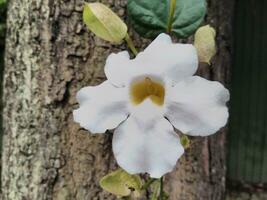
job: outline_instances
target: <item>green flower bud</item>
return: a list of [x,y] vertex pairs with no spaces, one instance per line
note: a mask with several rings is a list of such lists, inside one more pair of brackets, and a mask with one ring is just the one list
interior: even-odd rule
[[180,137],[180,141],[182,145],[184,148],[185,149],[189,148],[190,146],[190,142],[189,138],[185,135],[183,135]]

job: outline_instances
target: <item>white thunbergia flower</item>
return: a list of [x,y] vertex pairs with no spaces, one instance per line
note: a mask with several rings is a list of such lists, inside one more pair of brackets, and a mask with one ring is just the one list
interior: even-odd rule
[[102,133],[109,129],[115,129],[113,139],[113,151],[116,159],[119,165],[130,174],[143,173],[148,172],[151,177],[158,178],[171,171],[179,158],[184,152],[178,134],[174,131],[174,127],[184,133],[193,136],[206,136],[214,133],[226,124],[228,117],[228,110],[225,103],[229,100],[229,93],[220,82],[209,81],[198,76],[193,76],[197,69],[198,63],[198,59],[196,50],[193,45],[187,44],[173,44],[170,37],[165,34],[160,34],[145,50],[137,55],[135,59],[130,59],[129,54],[125,51],[115,54],[111,54],[106,61],[105,72],[108,80],[95,87],[86,87],[80,90],[77,95],[77,99],[81,107],[74,111],[74,120],[79,123],[83,127],[93,133]]

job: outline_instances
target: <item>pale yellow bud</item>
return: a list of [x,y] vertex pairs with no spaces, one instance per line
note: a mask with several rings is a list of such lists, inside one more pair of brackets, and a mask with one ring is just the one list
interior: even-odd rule
[[99,37],[107,41],[117,44],[121,43],[124,38],[126,37],[127,31],[127,27],[125,23],[109,8],[103,4],[99,3],[95,2],[97,3],[85,3],[83,14],[83,18],[84,22],[91,31]]
[[194,47],[195,46],[197,50],[199,61],[200,62],[204,62],[210,64],[210,61],[212,57],[216,54],[216,45],[215,41],[216,33],[215,29],[210,26],[210,25],[200,27],[196,32],[195,35]]

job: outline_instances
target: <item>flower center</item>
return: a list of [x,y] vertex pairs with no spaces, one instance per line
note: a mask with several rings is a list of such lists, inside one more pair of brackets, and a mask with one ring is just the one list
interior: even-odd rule
[[159,83],[151,80],[151,79],[147,77],[143,80],[139,81],[132,84],[130,90],[130,94],[131,100],[134,105],[137,105],[143,102],[146,98],[150,98],[152,102],[159,106],[162,106],[164,102],[165,92],[165,90],[163,86]]

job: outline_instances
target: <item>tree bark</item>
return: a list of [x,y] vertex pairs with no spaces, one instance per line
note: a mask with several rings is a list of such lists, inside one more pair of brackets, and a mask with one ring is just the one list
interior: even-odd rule
[[[98,183],[101,177],[117,168],[111,149],[111,142],[112,134],[105,134],[93,136],[73,122],[72,111],[78,106],[75,97],[76,92],[81,88],[88,85],[96,85],[105,80],[103,68],[107,56],[112,52],[116,52],[125,49],[125,45],[113,46],[93,36],[82,23],[83,0],[10,0],[8,11],[4,82],[4,137],[2,163],[2,200],[68,200],[115,199],[115,197],[105,192],[100,188]],[[175,171],[167,176],[165,180],[165,185],[170,194],[170,200],[219,200],[224,198],[225,167],[224,162],[224,133],[219,133],[211,137],[192,139],[193,143],[178,163]],[[230,19],[232,14],[232,0],[220,1],[210,0],[207,21],[216,27],[218,35],[218,47],[219,51],[213,62],[213,67],[201,66],[200,73],[207,78],[225,82],[228,77],[228,72],[230,65],[230,54],[229,49],[231,33]],[[102,0],[122,17],[126,20],[126,0]],[[134,33],[134,38],[138,48],[142,49],[148,44],[148,40],[141,39]]]

